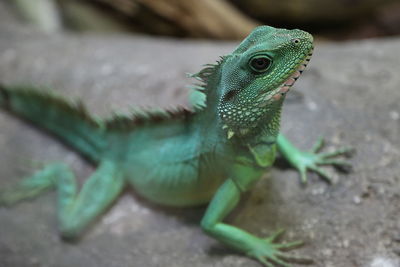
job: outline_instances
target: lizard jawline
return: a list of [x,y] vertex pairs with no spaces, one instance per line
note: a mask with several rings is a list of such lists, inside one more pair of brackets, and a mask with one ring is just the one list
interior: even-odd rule
[[309,62],[312,55],[312,51],[306,58],[292,74],[279,86],[275,89],[261,96],[260,99],[262,99],[261,106],[265,105],[272,99],[277,101],[287,93],[301,75],[304,70]]

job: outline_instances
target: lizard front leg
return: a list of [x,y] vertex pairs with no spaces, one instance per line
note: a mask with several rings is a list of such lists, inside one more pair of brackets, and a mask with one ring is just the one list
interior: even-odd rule
[[[223,220],[239,202],[241,193],[252,184],[261,176],[262,172],[249,167],[243,167],[238,172],[239,177],[228,178],[218,190],[208,207],[201,223],[203,230],[207,233],[223,243],[244,253],[260,261],[266,266],[270,267],[276,264],[287,267],[291,266],[284,260],[289,258],[281,249],[287,250],[302,244],[302,242],[296,242],[281,244],[274,243],[275,240],[282,231],[279,231],[267,238],[259,238],[245,231],[231,225],[222,222]],[[241,176],[246,173],[249,176]]]
[[286,138],[281,134],[279,134],[277,140],[277,147],[279,151],[286,160],[295,168],[299,171],[301,178],[301,182],[306,183],[307,181],[307,170],[313,171],[317,173],[328,182],[331,182],[331,177],[318,165],[333,165],[339,167],[351,168],[351,164],[346,161],[332,158],[334,157],[347,154],[354,149],[347,147],[341,148],[337,150],[332,152],[322,153],[317,153],[323,145],[323,138],[319,139],[312,149],[309,151],[302,151],[298,149]]

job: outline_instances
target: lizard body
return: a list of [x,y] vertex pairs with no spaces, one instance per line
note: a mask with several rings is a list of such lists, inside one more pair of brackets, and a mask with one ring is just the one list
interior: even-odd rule
[[258,260],[267,266],[274,264],[289,266],[280,250],[297,246],[299,242],[280,244],[273,243],[278,234],[274,234],[267,238],[260,238],[223,222],[224,218],[237,205],[241,194],[249,189],[273,163],[278,149],[301,174],[302,181],[306,181],[306,169],[314,170],[324,177],[329,178],[317,164],[347,164],[331,157],[344,153],[344,149],[332,153],[318,154],[313,152],[301,152],[279,133],[281,107],[286,94],[304,69],[310,59],[313,48],[313,37],[302,30],[288,30],[262,26],[256,28],[232,53],[223,57],[215,64],[208,65],[193,77],[199,80],[199,84],[193,86],[192,103],[194,109],[157,110],[147,111],[139,110],[129,115],[116,115],[110,119],[98,120],[91,117],[81,105],[75,105],[51,94],[24,87],[0,86],[0,107],[52,132],[97,165],[97,169],[88,179],[79,192],[73,175],[67,166],[60,164],[52,164],[23,180],[14,187],[0,192],[0,204],[11,204],[30,197],[34,197],[54,187],[58,190],[58,213],[61,235],[67,238],[77,237],[97,217],[110,205],[126,186],[133,186],[139,194],[152,201],[163,205],[188,206],[210,203],[201,224],[205,232],[222,242]]

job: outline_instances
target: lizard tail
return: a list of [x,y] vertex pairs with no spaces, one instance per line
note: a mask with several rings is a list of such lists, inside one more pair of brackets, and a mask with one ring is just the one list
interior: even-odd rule
[[0,108],[4,109],[36,125],[49,131],[74,148],[89,159],[95,162],[99,160],[100,154],[105,146],[104,132],[96,120],[90,117],[84,108],[81,104],[73,104],[61,98],[45,92],[39,91],[28,87],[9,87],[0,85]]

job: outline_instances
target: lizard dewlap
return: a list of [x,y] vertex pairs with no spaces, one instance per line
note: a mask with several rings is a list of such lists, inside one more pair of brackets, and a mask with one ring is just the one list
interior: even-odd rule
[[303,152],[294,147],[279,131],[281,110],[285,97],[310,61],[313,49],[313,38],[309,33],[299,30],[289,30],[263,26],[256,28],[232,53],[221,57],[215,64],[206,65],[201,71],[192,75],[199,82],[192,86],[192,109],[178,108],[170,110],[145,110],[138,108],[135,112],[124,115],[115,115],[108,119],[94,119],[82,105],[69,102],[54,94],[26,86],[0,86],[0,108],[25,119],[55,135],[91,161],[97,168],[79,191],[73,172],[64,164],[50,164],[10,188],[0,192],[0,205],[12,204],[22,200],[37,196],[47,190],[54,189],[58,190],[58,216],[60,233],[63,237],[72,238],[79,236],[93,221],[107,209],[127,186],[135,187],[135,192],[152,201],[163,205],[186,206],[209,204],[201,223],[204,231],[223,243],[269,266],[276,264],[287,266],[288,255],[280,250],[296,247],[300,242],[280,244],[274,242],[280,231],[267,238],[260,238],[223,221],[239,201],[242,194],[261,178],[267,167],[272,166],[277,150],[299,171],[303,182],[307,179],[306,170],[315,171],[328,181],[330,177],[318,166],[325,164],[346,165],[346,162],[330,158],[345,153],[346,148],[330,153],[317,153],[321,142],[310,152]]

